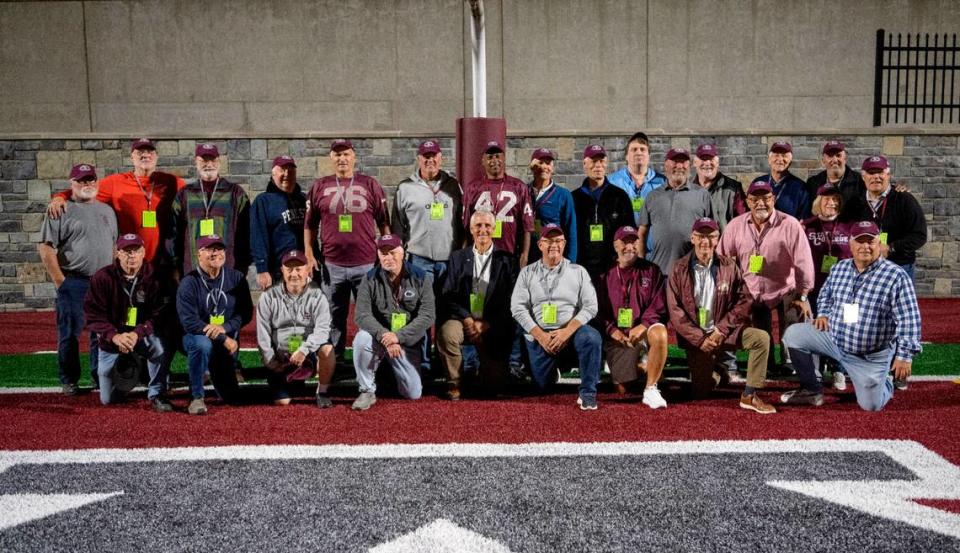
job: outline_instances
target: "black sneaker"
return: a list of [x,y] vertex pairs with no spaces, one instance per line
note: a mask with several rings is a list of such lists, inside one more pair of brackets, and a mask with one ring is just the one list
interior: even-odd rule
[[75,396],[79,394],[79,389],[77,384],[73,383],[70,383],[62,385],[62,394],[69,396]]
[[323,393],[317,393],[315,397],[316,405],[319,409],[324,409],[333,407],[333,403],[331,399],[327,395]]
[[156,396],[150,400],[152,407],[155,412],[162,413],[172,412],[173,408],[172,404],[163,396]]
[[895,377],[893,383],[895,389],[899,391],[907,390],[909,387],[908,381],[905,379],[899,379]]

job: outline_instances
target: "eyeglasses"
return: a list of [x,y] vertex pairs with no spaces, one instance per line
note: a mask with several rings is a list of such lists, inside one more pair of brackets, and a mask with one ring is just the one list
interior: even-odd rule
[[712,234],[708,235],[698,234],[693,234],[693,240],[698,242],[717,241],[719,240],[720,236],[719,234]]
[[545,243],[549,246],[550,245],[562,245],[567,241],[563,238],[559,238],[551,239],[542,238],[541,241]]

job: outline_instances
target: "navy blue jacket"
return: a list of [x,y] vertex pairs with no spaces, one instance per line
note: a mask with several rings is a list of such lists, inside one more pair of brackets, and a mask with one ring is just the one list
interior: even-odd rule
[[[181,280],[177,293],[176,305],[180,323],[186,334],[202,335],[204,327],[211,322],[209,317],[214,314],[222,314],[224,318],[223,326],[227,335],[236,338],[240,329],[252,320],[253,306],[249,288],[245,276],[237,270],[224,266],[216,279],[212,279],[199,268],[190,272]],[[226,335],[221,335],[214,341],[222,342]],[[221,289],[221,281],[223,295],[218,293]]]
[[250,227],[250,246],[257,273],[267,272],[276,277],[280,277],[280,259],[284,253],[294,249],[304,251],[304,219],[306,208],[306,197],[297,184],[292,193],[288,194],[277,187],[271,179],[266,191],[258,195],[252,205]]
[[[514,330],[514,323],[510,308],[511,296],[519,271],[517,259],[506,251],[494,249],[490,263],[490,279],[486,291],[482,319],[490,324],[490,330],[482,337],[485,344],[498,347],[505,357],[509,355],[508,344],[512,342]],[[438,302],[438,310],[450,319],[463,320],[472,316],[470,309],[470,295],[473,290],[473,273],[475,260],[473,246],[452,252],[449,262],[441,296]]]

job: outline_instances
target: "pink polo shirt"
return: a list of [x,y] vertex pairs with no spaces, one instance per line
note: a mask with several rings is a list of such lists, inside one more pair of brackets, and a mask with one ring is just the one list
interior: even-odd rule
[[[784,295],[794,290],[811,290],[814,285],[814,269],[811,251],[802,224],[793,217],[776,210],[759,234],[752,222],[752,214],[748,212],[734,218],[726,226],[717,249],[718,253],[736,258],[746,284],[754,299],[771,307],[780,301]],[[758,254],[765,258],[759,274],[749,272],[751,255]]]

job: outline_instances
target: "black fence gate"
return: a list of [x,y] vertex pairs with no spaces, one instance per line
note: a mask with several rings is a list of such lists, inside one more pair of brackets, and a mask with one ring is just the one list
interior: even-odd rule
[[878,29],[876,36],[876,58],[873,126],[893,124],[960,124],[960,85],[957,34],[887,34],[884,29]]

